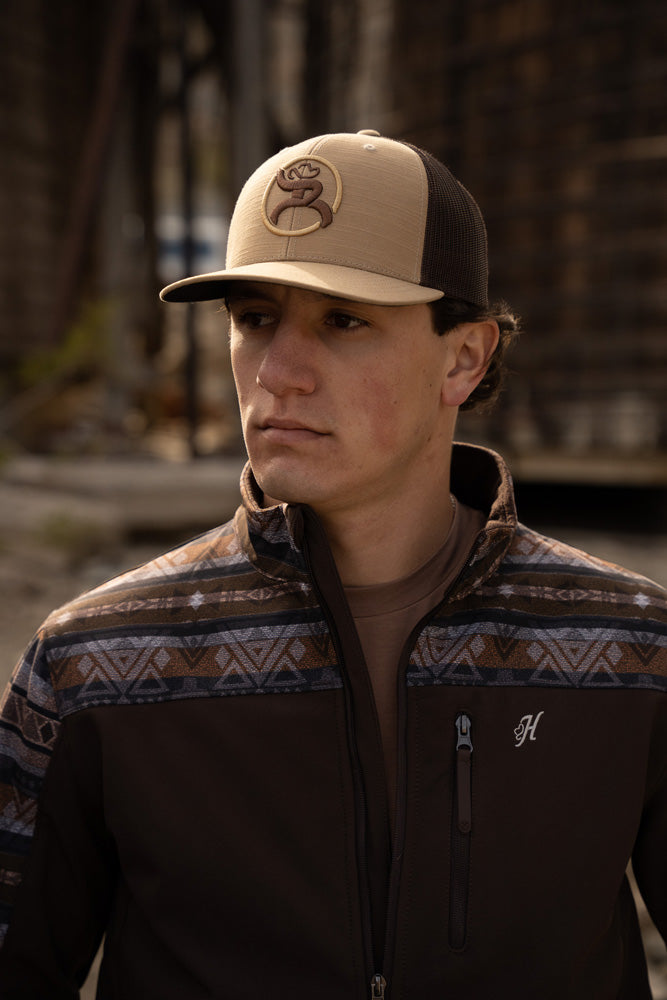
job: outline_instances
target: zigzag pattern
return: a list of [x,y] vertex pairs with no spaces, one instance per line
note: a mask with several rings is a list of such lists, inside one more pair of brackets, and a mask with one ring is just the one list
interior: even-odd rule
[[647,644],[645,633],[626,636],[624,642],[586,635],[584,630],[578,638],[560,638],[549,634],[545,637],[530,636],[523,638],[495,634],[485,627],[482,634],[480,629],[429,629],[421,636],[410,662],[407,681],[411,687],[432,684],[465,684],[499,686],[537,686],[638,688],[667,691],[667,651],[664,642],[660,645]]
[[496,572],[472,593],[450,600],[420,635],[410,661],[407,680],[410,685],[459,684],[584,688],[593,687],[667,690],[667,593],[646,578],[612,565],[519,525],[509,548]]
[[342,682],[332,644],[324,623],[307,623],[270,629],[242,629],[189,636],[162,635],[89,641],[75,647],[51,651],[52,675],[61,716],[86,708],[111,704],[135,704],[186,697],[331,689],[342,687]]

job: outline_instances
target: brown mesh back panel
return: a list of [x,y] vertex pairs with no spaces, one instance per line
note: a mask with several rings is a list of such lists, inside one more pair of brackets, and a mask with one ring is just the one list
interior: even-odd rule
[[429,201],[420,284],[442,290],[448,297],[459,298],[479,306],[487,305],[488,266],[486,229],[480,210],[471,195],[435,157],[421,149],[412,146],[424,163],[428,181]]

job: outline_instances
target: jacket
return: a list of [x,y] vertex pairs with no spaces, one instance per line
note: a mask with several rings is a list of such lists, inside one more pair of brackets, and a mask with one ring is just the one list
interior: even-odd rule
[[395,828],[390,833],[378,722],[363,656],[323,530],[311,510],[293,505],[261,509],[252,472],[243,473],[241,506],[232,521],[81,597],[49,616],[13,677],[2,708],[0,872],[4,945],[0,951],[0,998],[74,998],[104,934],[100,1000],[251,1000],[264,996],[304,1000],[419,1000],[454,997],[470,1000],[640,1000],[651,996],[635,907],[625,871],[630,857],[644,899],[663,937],[667,927],[667,595],[656,584],[533,532],[517,522],[509,474],[498,455],[471,446],[454,446],[451,487],[460,500],[489,514],[460,578],[409,638],[399,664],[399,770]]

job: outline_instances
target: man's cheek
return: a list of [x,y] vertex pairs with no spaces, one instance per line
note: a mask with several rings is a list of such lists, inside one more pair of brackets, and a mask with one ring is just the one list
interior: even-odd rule
[[402,411],[402,405],[399,385],[390,385],[370,378],[364,381],[363,397],[350,402],[350,411],[365,415],[364,425],[369,439],[368,444],[381,448],[392,447],[396,441],[398,419]]

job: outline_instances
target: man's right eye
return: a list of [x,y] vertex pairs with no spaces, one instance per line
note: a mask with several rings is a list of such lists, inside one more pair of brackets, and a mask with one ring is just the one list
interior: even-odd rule
[[237,326],[252,329],[258,329],[270,325],[273,321],[273,316],[269,313],[258,310],[244,309],[238,312],[232,310],[232,317],[234,322]]

